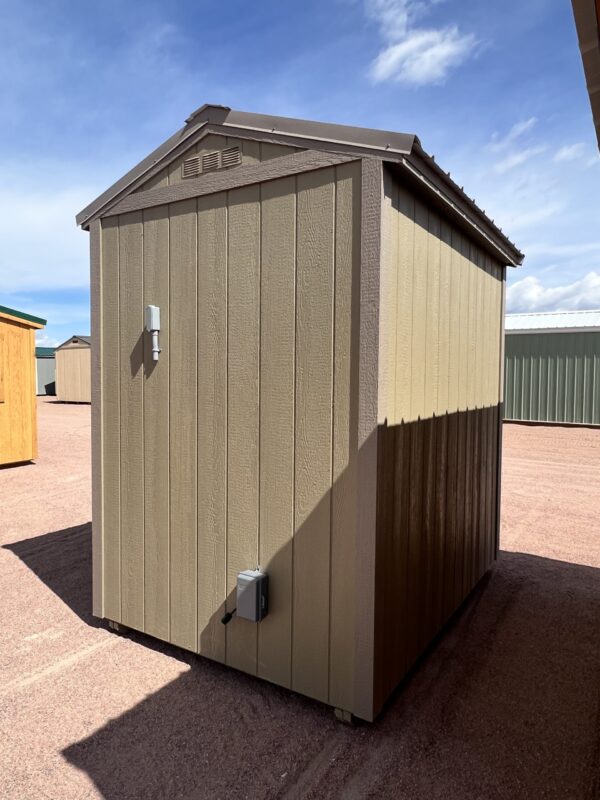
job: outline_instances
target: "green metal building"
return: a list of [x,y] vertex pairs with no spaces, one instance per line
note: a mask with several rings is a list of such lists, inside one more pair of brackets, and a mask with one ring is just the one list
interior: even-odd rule
[[554,312],[506,315],[505,360],[505,395],[504,420],[600,425],[600,310],[594,311]]

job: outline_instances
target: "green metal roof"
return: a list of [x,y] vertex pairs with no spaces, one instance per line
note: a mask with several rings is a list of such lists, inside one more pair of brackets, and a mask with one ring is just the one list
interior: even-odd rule
[[21,319],[43,325],[45,326],[47,324],[47,320],[22,312],[11,308],[0,305],[0,313],[4,313]]
[[35,347],[35,357],[54,357],[55,353],[55,347],[40,347]]

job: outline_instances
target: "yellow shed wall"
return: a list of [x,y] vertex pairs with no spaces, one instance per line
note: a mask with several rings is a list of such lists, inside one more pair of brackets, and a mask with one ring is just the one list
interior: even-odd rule
[[0,464],[16,463],[33,459],[37,454],[37,436],[35,382],[35,331],[26,325],[0,318]]

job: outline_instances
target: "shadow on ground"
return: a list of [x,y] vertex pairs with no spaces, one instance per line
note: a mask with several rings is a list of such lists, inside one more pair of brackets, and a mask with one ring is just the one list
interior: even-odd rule
[[[134,638],[189,663],[189,671],[63,753],[67,761],[88,774],[104,798],[276,798],[478,798],[596,798],[599,788],[600,572],[591,568],[517,553],[503,553],[489,576],[478,586],[389,703],[377,723],[348,729],[334,722],[330,708],[140,635]],[[91,615],[91,537],[89,524],[7,546],[87,624],[98,625]]]

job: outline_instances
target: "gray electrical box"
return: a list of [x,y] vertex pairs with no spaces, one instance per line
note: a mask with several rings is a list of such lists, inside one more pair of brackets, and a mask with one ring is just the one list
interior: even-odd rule
[[237,579],[237,608],[236,613],[237,617],[257,622],[263,619],[268,614],[268,576],[259,570],[246,570],[239,573]]

